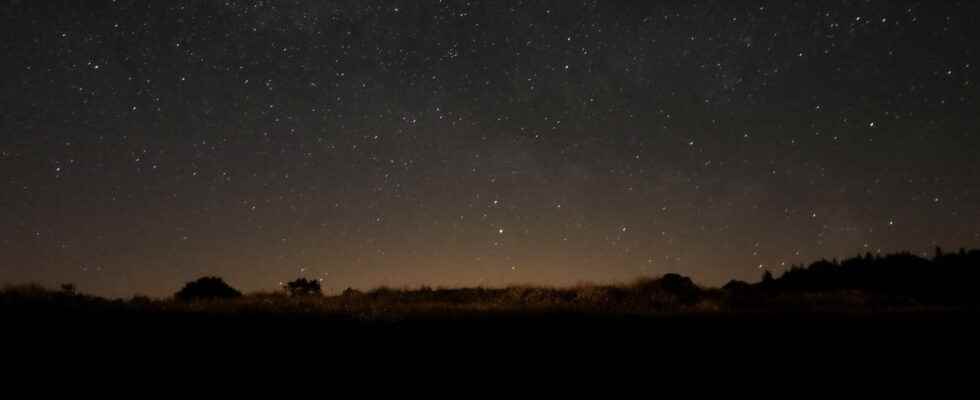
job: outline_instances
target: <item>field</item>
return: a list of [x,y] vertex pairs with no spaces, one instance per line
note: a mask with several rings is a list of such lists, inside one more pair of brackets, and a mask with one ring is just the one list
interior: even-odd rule
[[478,343],[484,350],[510,343],[555,351],[601,347],[621,351],[750,351],[819,351],[824,348],[887,352],[945,348],[956,353],[974,348],[978,303],[974,289],[978,251],[936,255],[932,260],[906,254],[857,257],[839,262],[825,260],[789,269],[777,278],[767,273],[759,283],[732,282],[721,288],[702,287],[686,277],[674,273],[619,285],[581,285],[567,288],[520,286],[500,288],[378,288],[367,291],[349,289],[337,295],[321,295],[318,284],[300,279],[278,291],[241,294],[216,277],[200,278],[169,298],[108,299],[76,292],[72,285],[53,290],[35,284],[9,285],[0,291],[0,313],[5,333],[31,342],[60,343],[104,343],[115,349],[127,342],[144,349],[147,341],[160,344],[190,343],[194,346],[260,346],[275,343],[329,348],[339,352],[415,349],[422,342],[426,349]]

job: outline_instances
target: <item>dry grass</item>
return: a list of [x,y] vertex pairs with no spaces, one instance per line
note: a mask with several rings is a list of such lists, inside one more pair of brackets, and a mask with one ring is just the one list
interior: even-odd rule
[[42,308],[66,311],[120,311],[147,314],[199,314],[232,316],[249,315],[315,317],[360,321],[394,321],[418,317],[468,317],[494,315],[534,315],[549,313],[604,315],[666,315],[728,313],[743,311],[863,311],[918,306],[914,303],[892,298],[884,299],[859,291],[848,291],[789,293],[744,293],[699,287],[685,277],[667,275],[659,278],[640,279],[630,284],[610,285],[582,284],[566,288],[541,287],[524,285],[501,288],[436,288],[396,289],[384,287],[365,292],[350,290],[336,296],[289,296],[282,292],[258,292],[231,299],[192,301],[181,301],[137,296],[127,300],[109,300],[62,290],[51,290],[35,284],[8,286],[0,291],[0,306],[9,310]]

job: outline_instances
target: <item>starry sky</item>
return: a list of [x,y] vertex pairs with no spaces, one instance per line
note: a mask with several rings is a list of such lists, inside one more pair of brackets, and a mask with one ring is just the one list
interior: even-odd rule
[[167,1],[125,0],[48,1],[2,0],[0,18],[0,282],[75,283],[81,291],[109,296],[168,295],[197,276],[218,275],[243,291],[268,290],[299,276],[322,279],[326,292],[379,286],[547,284],[627,281],[640,276],[678,272],[710,286],[732,279],[757,280],[763,268],[778,271],[792,264],[861,253],[980,246],[980,117],[978,102],[980,4],[972,1],[737,1],[189,0]]

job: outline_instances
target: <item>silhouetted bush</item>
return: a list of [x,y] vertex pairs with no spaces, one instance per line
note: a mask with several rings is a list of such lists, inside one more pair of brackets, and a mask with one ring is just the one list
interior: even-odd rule
[[774,280],[773,274],[768,270],[765,270],[762,276],[761,280],[761,284],[766,285],[767,285],[771,284]]
[[628,301],[630,293],[628,289],[621,287],[613,286],[591,285],[581,285],[575,291],[575,300],[580,306],[591,307],[600,310],[612,310],[621,307]]
[[74,284],[70,283],[65,283],[60,285],[61,291],[65,294],[72,295],[76,294],[76,287]]
[[690,278],[679,275],[680,274],[669,273],[657,279],[640,279],[634,285],[634,290],[640,295],[643,300],[651,302],[650,307],[659,308],[691,305],[697,303],[700,298],[702,291]]
[[241,292],[235,289],[226,283],[221,278],[213,276],[203,277],[188,283],[179,291],[174,295],[175,299],[182,301],[210,300],[235,298],[242,296]]
[[322,292],[321,283],[317,280],[302,278],[298,278],[283,285],[284,289],[289,296],[321,296]]
[[731,280],[721,288],[728,291],[737,291],[750,289],[752,285],[746,282],[738,280]]

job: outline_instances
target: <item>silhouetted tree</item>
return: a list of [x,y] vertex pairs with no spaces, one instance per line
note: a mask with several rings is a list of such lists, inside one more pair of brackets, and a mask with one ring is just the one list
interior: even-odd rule
[[785,271],[779,278],[775,278],[767,271],[763,274],[762,282],[751,287],[788,293],[813,292],[858,291],[869,294],[883,295],[890,299],[913,300],[921,304],[966,305],[980,305],[980,297],[975,296],[975,282],[980,281],[980,250],[970,250],[962,249],[956,252],[946,252],[937,246],[932,259],[906,252],[890,254],[873,254],[869,252],[839,262],[835,259],[830,261],[822,260],[812,263],[808,267],[794,266]]
[[322,290],[320,282],[316,280],[303,278],[298,278],[283,285],[287,294],[291,296],[322,296]]
[[762,283],[765,284],[771,284],[774,280],[773,274],[768,270],[765,270],[762,276]]
[[208,277],[203,277],[188,283],[179,291],[174,296],[177,300],[184,301],[224,299],[239,297],[243,294],[226,283],[221,278],[213,276]]

